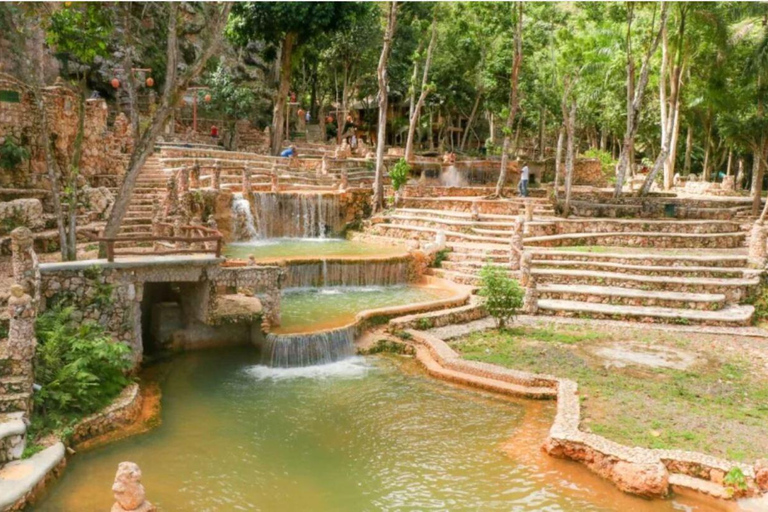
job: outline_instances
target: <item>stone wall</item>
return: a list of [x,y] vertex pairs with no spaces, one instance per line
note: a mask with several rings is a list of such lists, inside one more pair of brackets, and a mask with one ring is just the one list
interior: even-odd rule
[[109,406],[83,419],[74,427],[71,439],[72,444],[76,445],[110,432],[119,430],[135,422],[140,417],[143,402],[139,386],[136,382],[127,386]]

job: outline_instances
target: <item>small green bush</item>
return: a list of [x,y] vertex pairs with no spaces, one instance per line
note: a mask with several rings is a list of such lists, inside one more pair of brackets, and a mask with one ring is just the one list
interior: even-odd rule
[[24,147],[19,145],[10,137],[6,137],[2,145],[0,145],[0,168],[9,171],[13,170],[25,160],[30,158],[30,151]]
[[742,492],[747,490],[748,488],[746,477],[743,472],[739,467],[734,467],[723,477],[723,482],[730,493],[732,495],[740,491]]
[[442,262],[446,260],[451,249],[446,248],[436,252],[435,257],[430,267],[437,268],[441,268]]
[[40,315],[35,324],[38,343],[35,358],[35,382],[42,387],[34,395],[34,404],[38,423],[36,431],[48,431],[67,428],[80,418],[97,411],[115,398],[131,380],[125,375],[130,366],[130,348],[123,343],[113,341],[99,324],[87,321],[80,323],[72,321],[73,307],[63,307],[59,305]]
[[486,298],[485,307],[488,312],[496,321],[497,328],[504,328],[514,317],[523,304],[523,290],[516,281],[510,278],[506,270],[502,267],[486,264],[480,271],[480,286],[479,295]]
[[407,183],[411,169],[405,159],[401,158],[388,173],[391,179],[393,189],[397,191],[405,184]]

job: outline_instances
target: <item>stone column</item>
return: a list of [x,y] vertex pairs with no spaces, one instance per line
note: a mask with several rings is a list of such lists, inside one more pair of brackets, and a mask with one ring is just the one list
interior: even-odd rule
[[526,199],[525,204],[525,222],[529,222],[533,220],[533,216],[534,206],[531,200],[530,199]]
[[165,205],[165,210],[164,215],[166,219],[175,214],[178,206],[178,199],[177,182],[174,176],[168,178],[166,185],[167,190],[166,194]]
[[246,164],[242,171],[241,180],[241,184],[242,192],[245,198],[248,198],[252,190],[251,178],[252,174],[252,170]]
[[320,167],[321,175],[325,175],[324,176],[328,174],[328,168],[327,155],[323,154]]
[[471,216],[472,220],[476,222],[480,220],[480,215],[479,206],[477,202],[478,201],[473,201],[471,205]]
[[341,173],[341,179],[338,187],[339,191],[344,192],[348,187],[348,175],[347,170],[346,168],[342,168]]
[[25,227],[18,227],[11,232],[12,266],[14,281],[22,286],[24,292],[32,296],[36,296],[35,278],[36,256],[33,249],[33,236],[31,231]]
[[154,512],[158,509],[146,500],[146,493],[141,481],[142,477],[142,473],[138,465],[132,462],[121,462],[118,467],[112,489],[116,503],[111,507],[111,512]]
[[31,398],[34,379],[33,366],[36,344],[35,328],[36,308],[31,296],[26,293],[22,285],[14,283],[10,288],[11,295],[8,300],[9,326],[8,338],[0,346],[0,359],[3,363],[3,368],[4,375],[22,377],[20,393],[27,393],[27,397],[22,399],[23,403],[16,403],[17,407],[28,416],[31,411],[32,405]]
[[178,189],[180,194],[184,194],[188,192],[190,187],[190,168],[186,166],[179,170],[178,178],[179,182],[178,183]]
[[520,285],[524,288],[523,309],[524,313],[531,315],[537,313],[538,294],[536,281],[536,277],[532,273],[532,255],[529,251],[524,251],[521,259],[520,272]]
[[190,173],[190,189],[200,189],[200,184],[199,180],[200,178],[200,167],[197,159],[195,159]]
[[758,220],[754,224],[750,233],[749,249],[748,256],[750,266],[758,268],[764,268],[766,264],[766,247],[767,235],[765,227],[762,221]]
[[220,190],[221,168],[220,164],[217,160],[213,167],[212,173],[211,189],[218,191]]
[[521,260],[523,253],[523,223],[519,219],[514,226],[510,242],[510,251],[509,262],[511,270],[518,270],[520,267]]
[[[174,220],[173,225],[173,237],[183,237],[182,221],[180,217],[176,216]],[[184,243],[180,241],[176,241],[174,245],[177,248],[184,248]]]
[[271,192],[274,193],[278,193],[279,191],[279,180],[277,171],[276,166],[277,165],[273,164],[271,175]]

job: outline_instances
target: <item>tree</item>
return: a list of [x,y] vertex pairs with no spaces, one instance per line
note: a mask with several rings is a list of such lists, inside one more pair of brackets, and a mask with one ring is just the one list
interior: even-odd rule
[[514,51],[512,69],[510,77],[510,82],[509,101],[507,118],[504,130],[504,140],[502,148],[501,163],[500,172],[495,191],[492,197],[503,197],[503,188],[506,183],[507,177],[507,168],[512,132],[519,103],[518,90],[519,76],[522,59],[522,39],[523,5],[519,0],[513,13],[516,13],[514,39]]
[[386,23],[384,33],[382,49],[377,69],[378,91],[378,105],[379,109],[378,118],[378,131],[376,145],[376,167],[373,187],[372,208],[373,213],[377,213],[384,208],[384,189],[383,185],[384,159],[384,151],[386,143],[387,106],[389,90],[388,86],[389,78],[387,72],[387,63],[391,49],[397,21],[397,1],[393,0],[386,5]]
[[[627,127],[622,150],[617,168],[614,198],[621,195],[627,170],[631,164],[629,156],[633,154],[635,137],[639,124],[639,116],[649,75],[651,58],[657,49],[666,26],[668,7],[666,3],[662,3],[659,28],[645,55],[640,72],[640,77],[633,91],[631,102],[628,100],[627,119]],[[628,32],[632,22],[632,7],[628,7]]]
[[262,40],[270,44],[273,52],[279,47],[279,77],[274,104],[271,132],[271,154],[279,154],[284,139],[288,134],[284,133],[286,107],[291,85],[292,61],[293,54],[299,47],[318,35],[330,33],[347,24],[355,14],[369,8],[361,3],[303,2],[248,2],[234,4],[233,15],[228,27],[228,34],[231,41],[242,46],[256,40]]
[[497,328],[502,329],[511,321],[522,306],[524,293],[517,282],[509,276],[506,269],[500,266],[489,263],[483,266],[480,272],[480,286],[479,295],[485,298],[484,306],[486,310],[496,321]]
[[[431,36],[427,51],[426,60],[425,60],[420,92],[416,105],[412,105],[409,122],[408,133],[405,151],[405,160],[409,162],[413,161],[414,143],[414,136],[416,129],[416,125],[419,118],[421,109],[427,96],[432,88],[427,82],[433,54],[437,40],[437,7],[434,8],[433,17],[431,28]],[[414,98],[412,94],[411,102]]]
[[[196,36],[200,51],[182,73],[178,73],[180,58],[178,34],[178,4],[170,3],[168,7],[168,34],[166,44],[166,60],[165,81],[161,104],[153,114],[146,128],[134,146],[125,175],[118,192],[117,197],[104,231],[104,237],[113,238],[117,236],[128,207],[138,176],[148,157],[154,149],[155,141],[175,108],[194,79],[199,76],[204,66],[219,47],[229,13],[232,4],[201,4],[200,8],[205,10],[204,15],[207,21],[207,30]],[[103,243],[99,253],[104,257],[107,248]]]

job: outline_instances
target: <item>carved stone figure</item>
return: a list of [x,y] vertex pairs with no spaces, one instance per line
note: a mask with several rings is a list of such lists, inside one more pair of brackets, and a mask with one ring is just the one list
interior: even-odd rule
[[113,494],[116,501],[110,512],[152,512],[156,511],[156,507],[146,500],[146,495],[144,487],[141,483],[142,473],[138,465],[132,462],[120,462],[112,488]]

